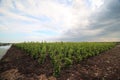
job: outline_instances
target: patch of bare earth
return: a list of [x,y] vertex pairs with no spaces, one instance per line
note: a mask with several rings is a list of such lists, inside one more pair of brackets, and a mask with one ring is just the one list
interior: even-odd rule
[[0,80],[120,80],[120,45],[117,45],[116,47],[110,50],[93,57],[91,57],[82,61],[79,63],[75,63],[68,68],[64,68],[62,69],[59,77],[57,78],[56,78],[52,76],[53,72],[53,67],[51,61],[50,63],[50,58],[48,55],[47,57],[44,64],[40,64],[35,60],[28,55],[23,51],[20,50],[13,46],[9,49],[5,56],[0,60]]

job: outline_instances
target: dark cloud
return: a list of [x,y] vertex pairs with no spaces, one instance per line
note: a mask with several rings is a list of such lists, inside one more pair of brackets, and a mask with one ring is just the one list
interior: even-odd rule
[[107,37],[111,38],[109,37],[114,38],[118,38],[120,41],[120,35],[119,37],[120,31],[120,0],[110,0],[109,2],[105,1],[105,4],[107,4],[103,7],[102,8],[98,13],[95,13],[99,15],[94,15],[94,18],[92,15],[94,21],[93,22],[92,24],[91,22],[90,28],[91,30],[96,29],[103,29],[103,31],[95,36],[96,37],[98,38],[99,37],[109,38]]
[[99,10],[97,11],[99,12],[94,13],[90,18],[91,22],[91,26],[89,27],[94,28],[100,27],[98,28],[106,26],[106,28],[108,24],[109,25],[119,22],[120,18],[120,0],[108,0],[110,1],[105,1],[105,4],[104,2],[105,6],[104,4],[103,7]]
[[[64,34],[66,37],[62,39],[76,41],[86,41],[95,40],[93,39],[99,40],[100,37],[101,39],[101,37],[105,39],[114,38],[118,40],[120,40],[120,34],[119,36],[120,32],[120,0],[105,0],[104,3],[100,9],[99,7],[97,11],[96,9],[96,12],[89,17],[90,24],[87,27],[89,28],[85,29],[81,29],[81,27],[80,27],[76,29],[72,29],[65,32]],[[101,30],[100,32],[93,34],[90,33],[98,30],[98,31]],[[88,35],[83,35],[86,34]]]

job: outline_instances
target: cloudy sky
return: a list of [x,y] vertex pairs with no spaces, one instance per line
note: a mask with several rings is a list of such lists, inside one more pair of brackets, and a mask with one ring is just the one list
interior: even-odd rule
[[49,41],[120,41],[120,0],[0,0],[0,42],[13,42],[32,41],[40,41],[44,40]]

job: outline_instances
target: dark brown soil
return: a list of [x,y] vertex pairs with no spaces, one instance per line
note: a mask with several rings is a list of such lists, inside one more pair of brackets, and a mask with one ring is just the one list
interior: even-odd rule
[[116,47],[106,52],[105,52],[93,57],[91,57],[82,61],[78,64],[74,63],[73,65],[68,68],[66,68],[62,69],[59,77],[57,78],[53,77],[53,67],[49,57],[48,55],[47,57],[44,64],[42,64],[42,65],[37,62],[37,60],[35,60],[28,55],[23,51],[20,50],[13,46],[11,47],[0,61],[0,80],[120,80],[120,45],[117,45]]

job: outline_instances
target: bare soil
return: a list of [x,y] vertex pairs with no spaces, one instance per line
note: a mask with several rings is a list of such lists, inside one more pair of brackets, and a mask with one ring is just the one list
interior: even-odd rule
[[88,59],[85,59],[78,63],[75,63],[68,68],[64,68],[62,69],[59,77],[56,77],[58,78],[52,76],[53,74],[53,66],[51,62],[49,61],[51,61],[49,56],[47,56],[44,64],[39,64],[36,60],[32,58],[23,51],[13,46],[10,48],[0,61],[0,80],[120,80],[120,45],[117,45],[117,46],[110,50],[93,57],[89,57]]

